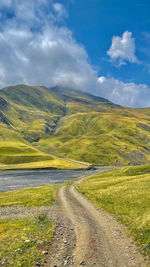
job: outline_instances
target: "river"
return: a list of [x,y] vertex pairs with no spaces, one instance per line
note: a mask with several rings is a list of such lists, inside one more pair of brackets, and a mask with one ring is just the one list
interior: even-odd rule
[[102,171],[109,169],[110,168],[104,167],[105,168],[100,168],[96,170],[84,170],[80,171],[64,170],[50,170],[30,171],[1,171],[0,174],[0,192],[4,192],[13,190],[40,186],[46,184],[57,184],[85,175],[89,175]]

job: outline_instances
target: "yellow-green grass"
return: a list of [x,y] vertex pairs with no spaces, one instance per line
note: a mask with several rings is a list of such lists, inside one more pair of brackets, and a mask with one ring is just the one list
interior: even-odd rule
[[[45,185],[37,187],[24,189],[16,190],[5,192],[0,193],[0,207],[8,207],[6,206],[13,207],[35,207],[46,206],[50,206],[54,204],[56,200],[56,193],[58,189],[62,184],[51,184],[49,185]],[[69,185],[73,183],[73,181],[78,179],[80,178],[77,178],[64,182],[63,185]]]
[[26,206],[30,207],[43,206],[49,206],[53,204],[56,199],[56,191],[59,186],[60,185],[52,184],[50,185],[44,185],[39,187],[24,189],[5,192],[0,193],[0,207],[11,206]]
[[[46,214],[41,214],[36,217],[11,220],[13,219],[0,219],[0,264],[8,265],[14,267],[30,267],[34,266],[38,263],[43,264],[44,260],[44,256],[41,251],[47,250],[49,243],[51,239],[55,224],[55,222],[47,218]],[[45,185],[40,187],[18,190],[8,192],[0,193],[0,207],[32,207],[49,206],[53,205],[56,200],[56,190],[62,185]],[[64,185],[68,185],[72,183],[73,179],[64,183]]]
[[[22,143],[27,146],[32,147],[31,144],[43,151],[66,158],[70,158],[79,161],[89,162],[93,164],[104,165],[132,165],[150,162],[150,109],[134,109],[122,107],[111,103],[109,101],[92,96],[85,93],[63,88],[50,89],[43,87],[31,87],[23,85],[13,86],[15,87],[4,88],[0,93],[0,150],[4,143],[11,142],[14,148],[18,148],[18,143]],[[4,164],[11,164],[44,161],[45,154],[34,151],[35,153],[28,153],[28,155],[23,152],[19,155],[15,153],[0,153],[0,162]]]
[[150,165],[142,165],[144,166],[132,167],[128,167],[121,169],[113,170],[106,172],[100,173],[92,176],[85,180],[76,187],[81,192],[87,197],[99,208],[101,208],[113,214],[115,214],[118,219],[125,224],[137,242],[141,247],[141,251],[150,255]]
[[[0,162],[7,165],[14,164],[24,163],[33,162],[44,161],[53,159],[51,156],[46,154],[47,153],[40,152],[35,148],[33,147],[24,140],[18,140],[17,138],[13,140],[12,135],[10,136],[8,135],[6,139],[3,138],[2,141],[0,137]],[[5,134],[5,130],[4,133],[2,134]]]
[[[52,155],[47,154],[38,150],[32,146],[28,144],[20,142],[14,141],[15,142],[11,141],[5,142],[7,141],[1,141],[0,144],[0,165],[7,165],[5,166],[0,167],[0,169],[9,169],[26,168],[24,169],[31,168],[47,168],[49,167],[63,169],[78,169],[82,167],[80,163],[80,162],[75,161],[71,161],[64,159],[58,158]],[[85,166],[86,168],[86,163]]]
[[4,266],[19,267],[29,267],[36,266],[37,263],[42,264],[44,263],[44,256],[42,252],[48,245],[51,240],[52,235],[55,224],[52,220],[48,219],[45,214],[42,214],[35,218],[18,219],[14,220],[10,219],[0,220],[0,265]]
[[36,151],[33,153],[21,153],[16,155],[15,150],[12,154],[1,152],[1,145],[3,148],[3,143],[11,142],[14,149],[18,147],[18,143],[22,143],[31,148],[31,144],[42,150],[62,157],[69,158],[80,161],[89,162],[93,164],[108,165],[128,165],[141,164],[150,162],[150,109],[134,109],[117,106],[103,99],[99,99],[84,93],[75,91],[55,88],[54,90],[43,87],[31,87],[22,85],[1,89],[0,96],[0,162],[4,164],[15,164],[42,161],[48,156]]
[[90,164],[81,165],[80,163],[68,161],[66,160],[60,159],[56,157],[55,156],[53,160],[42,161],[36,162],[24,163],[20,164],[0,165],[0,170],[19,169],[38,169],[43,168],[41,169],[53,168],[65,170],[65,169],[72,170],[84,168],[86,169],[89,165]]
[[[44,137],[38,142],[33,144],[42,150],[57,154],[63,157],[70,158],[81,161],[88,162],[95,164],[106,165],[117,165],[140,164],[145,163],[150,161],[150,153],[149,155],[150,148],[149,143],[150,137],[150,133],[148,129],[150,129],[149,118],[145,115],[131,111],[123,111],[115,109],[110,112],[98,112],[88,111],[86,112],[68,115],[61,119],[56,131],[53,135]],[[128,117],[128,112],[131,116]],[[125,117],[125,113],[127,113]]]
[[[43,264],[43,257],[42,250],[46,250],[51,238],[55,224],[52,220],[48,219],[43,213],[36,218],[30,218],[16,219],[14,220],[10,219],[0,220],[0,263],[4,264],[4,266],[7,266],[7,262],[11,263],[9,266],[28,267],[35,266],[37,262]],[[8,192],[0,193],[0,207],[29,207],[52,206],[56,199],[56,190],[61,185],[45,185],[40,187],[18,190]]]

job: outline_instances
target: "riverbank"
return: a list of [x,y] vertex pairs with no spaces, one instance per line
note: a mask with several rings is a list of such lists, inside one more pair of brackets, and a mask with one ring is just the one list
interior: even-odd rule
[[51,160],[42,161],[34,162],[30,161],[32,162],[18,164],[0,165],[0,171],[3,170],[42,170],[46,169],[63,170],[71,170],[86,169],[90,168],[91,164],[82,162],[75,161],[67,159],[59,158],[52,156],[55,157]]

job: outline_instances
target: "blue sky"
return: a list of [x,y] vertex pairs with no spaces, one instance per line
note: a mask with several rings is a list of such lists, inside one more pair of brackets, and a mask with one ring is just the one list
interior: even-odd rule
[[[110,74],[115,77],[124,81],[134,81],[138,83],[147,83],[150,87],[150,78],[149,67],[147,66],[150,62],[150,0],[129,0],[125,1],[113,0],[93,0],[89,1],[85,0],[76,0],[69,8],[70,17],[67,23],[68,26],[72,31],[76,40],[84,44],[88,53],[91,63],[96,66],[96,65],[100,68],[100,72],[104,75]],[[144,64],[127,64],[118,70],[113,64],[109,64],[106,52],[109,48],[111,44],[111,40],[113,36],[122,36],[123,32],[127,31],[132,32],[135,39],[136,51],[136,57]]]
[[59,1],[55,0],[0,0],[0,88],[10,85],[23,83],[31,85],[39,85],[52,86],[59,85],[86,91],[106,98],[114,102],[125,106],[134,107],[146,107],[150,106],[150,16],[149,12],[150,8],[150,4],[149,0],[134,0],[130,1],[106,0],[63,0]]

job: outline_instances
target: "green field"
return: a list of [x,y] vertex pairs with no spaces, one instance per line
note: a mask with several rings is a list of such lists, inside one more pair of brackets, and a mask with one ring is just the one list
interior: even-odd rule
[[126,225],[129,231],[134,237],[137,242],[141,247],[141,251],[150,255],[150,165],[142,165],[144,166],[132,167],[128,167],[121,169],[112,170],[107,172],[101,173],[91,176],[76,187],[81,192],[94,203],[97,207],[107,211],[110,213],[115,214],[118,219]]

